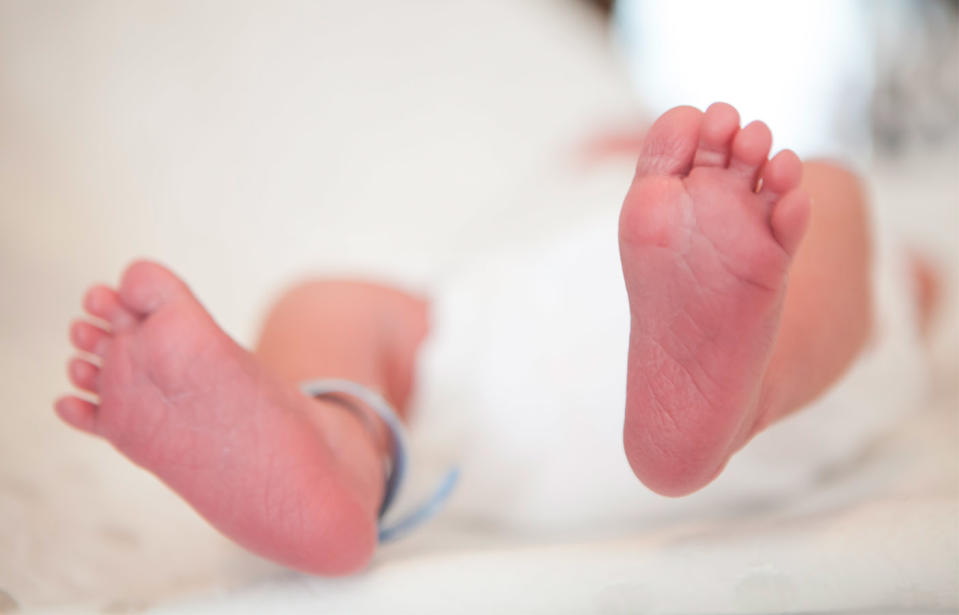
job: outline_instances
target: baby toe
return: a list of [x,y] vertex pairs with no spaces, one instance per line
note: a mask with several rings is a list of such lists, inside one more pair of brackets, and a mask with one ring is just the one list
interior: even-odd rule
[[98,393],[99,368],[84,359],[74,358],[68,363],[68,373],[71,383],[78,388],[87,392]]
[[188,291],[186,285],[173,273],[161,265],[147,261],[137,261],[130,265],[122,276],[119,292],[121,301],[130,309],[139,314],[143,315],[150,314],[176,296]]
[[62,420],[77,429],[90,433],[95,433],[96,415],[98,409],[97,405],[75,396],[67,396],[57,400],[54,405],[55,410]]
[[729,160],[731,142],[739,127],[739,114],[735,108],[725,103],[715,103],[706,110],[703,121],[698,144],[694,159],[694,166],[726,167]]
[[650,128],[644,141],[637,165],[637,177],[656,175],[674,176],[687,174],[691,168],[698,141],[703,115],[701,111],[693,107],[681,106],[668,111],[658,118]]
[[84,299],[84,307],[88,313],[109,323],[114,330],[121,330],[130,326],[136,322],[136,317],[123,306],[116,291],[104,285],[97,285],[88,290]]
[[71,325],[69,334],[71,342],[76,349],[85,352],[98,356],[102,358],[105,354],[107,348],[111,340],[110,334],[106,331],[99,327],[87,322],[78,320]]
[[750,189],[755,189],[760,170],[766,161],[772,142],[772,136],[768,127],[762,121],[754,121],[738,132],[733,139],[729,169],[741,177],[747,184]]
[[775,155],[765,166],[762,172],[762,187],[759,193],[767,203],[771,205],[781,197],[798,186],[802,175],[802,164],[798,156],[790,150],[784,150]]
[[810,209],[810,196],[801,188],[796,188],[783,196],[774,203],[770,218],[770,222],[774,236],[786,253],[791,256],[795,254],[805,233],[808,224]]

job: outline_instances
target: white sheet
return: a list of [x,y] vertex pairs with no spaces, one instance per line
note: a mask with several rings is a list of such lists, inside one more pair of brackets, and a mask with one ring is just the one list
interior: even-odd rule
[[890,241],[877,240],[876,293],[876,329],[869,348],[840,382],[817,402],[762,433],[736,455],[718,480],[693,496],[677,499],[662,498],[640,487],[626,463],[621,443],[626,384],[626,357],[629,317],[618,252],[616,194],[628,180],[610,185],[610,195],[599,201],[601,214],[550,239],[479,256],[471,268],[454,276],[436,295],[433,324],[421,361],[412,430],[415,443],[433,463],[456,462],[461,466],[461,486],[450,502],[451,513],[539,532],[600,525],[635,528],[652,521],[740,508],[746,503],[783,501],[810,487],[822,473],[853,458],[919,403],[927,386],[904,254]]
[[286,613],[587,613],[936,613],[956,609],[959,541],[954,442],[955,415],[951,403],[920,412],[852,465],[821,481],[816,490],[770,511],[751,506],[731,518],[664,524],[658,528],[615,536],[585,535],[577,539],[545,540],[506,534],[487,527],[457,525],[442,519],[407,541],[383,548],[370,571],[350,579],[320,579],[282,572],[243,587],[181,600],[147,611],[153,613],[259,613],[276,610]]
[[[68,388],[62,366],[70,351],[64,333],[87,283],[114,280],[129,258],[144,255],[162,259],[184,276],[225,329],[248,345],[272,292],[303,272],[377,271],[381,276],[424,282],[478,251],[576,225],[602,203],[614,208],[631,165],[590,171],[610,175],[601,181],[584,181],[574,155],[581,138],[609,118],[634,120],[638,109],[606,47],[603,29],[573,2],[499,0],[270,3],[249,0],[145,3],[49,1],[0,3],[0,277],[0,374],[0,612],[15,601],[23,612],[127,612],[141,609],[315,612],[448,612],[458,598],[469,598],[479,611],[641,610],[732,610],[738,595],[762,611],[763,594],[785,577],[797,610],[956,605],[955,338],[942,338],[940,414],[918,412],[908,429],[838,476],[830,489],[787,510],[747,509],[731,519],[702,518],[626,532],[618,540],[590,526],[564,536],[525,536],[487,525],[461,526],[444,516],[412,540],[383,549],[370,573],[346,580],[310,579],[277,569],[239,550],[209,528],[178,497],[101,442],[74,433],[55,420],[49,403]],[[879,173],[878,203],[907,235],[955,263],[955,155],[903,160]],[[805,589],[821,582],[822,592],[814,602]]]

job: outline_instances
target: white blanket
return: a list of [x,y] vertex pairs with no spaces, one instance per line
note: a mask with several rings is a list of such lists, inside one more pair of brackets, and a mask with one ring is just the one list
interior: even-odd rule
[[[113,281],[129,258],[148,255],[168,263],[186,279],[226,330],[248,345],[272,293],[303,273],[372,271],[408,281],[429,282],[470,254],[575,227],[599,207],[616,209],[632,165],[583,172],[574,155],[582,138],[608,120],[638,116],[626,81],[605,45],[606,33],[577,3],[549,0],[444,0],[283,3],[190,1],[149,3],[49,1],[0,3],[0,324],[0,612],[132,612],[436,612],[668,612],[886,610],[956,609],[956,337],[944,337],[933,398],[918,400],[898,432],[842,464],[790,500],[747,502],[740,508],[641,518],[642,527],[624,528],[619,518],[563,530],[559,522],[536,533],[509,524],[459,517],[456,506],[409,540],[382,548],[370,570],[354,578],[324,580],[289,573],[248,555],[215,533],[179,498],[100,441],[72,432],[55,419],[49,404],[65,390],[66,324],[80,313],[80,293],[93,281]],[[904,233],[955,263],[955,157],[905,164],[877,173],[879,205]],[[631,482],[630,498],[645,493]]]
[[561,540],[532,539],[490,529],[439,522],[405,541],[382,549],[370,571],[350,579],[316,579],[283,572],[231,592],[221,591],[149,610],[156,613],[258,613],[277,610],[287,613],[668,613],[837,613],[922,613],[956,609],[959,577],[955,447],[953,407],[932,407],[912,418],[893,436],[879,443],[854,463],[823,479],[815,490],[774,508],[747,506],[733,517],[663,525],[657,529]]

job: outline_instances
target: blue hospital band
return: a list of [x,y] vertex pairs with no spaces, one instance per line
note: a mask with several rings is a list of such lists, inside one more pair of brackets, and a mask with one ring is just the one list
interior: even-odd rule
[[[408,458],[405,429],[392,406],[378,393],[357,383],[343,379],[323,379],[301,383],[300,388],[303,393],[312,397],[320,397],[341,394],[353,397],[370,407],[386,424],[390,432],[393,453],[391,466],[387,473],[384,497],[379,512],[379,541],[384,542],[396,539],[432,518],[440,509],[452,492],[459,477],[459,469],[455,467],[450,469],[428,500],[415,508],[390,526],[384,526],[382,520],[396,498],[407,472]],[[345,403],[344,407],[356,412],[358,410]]]

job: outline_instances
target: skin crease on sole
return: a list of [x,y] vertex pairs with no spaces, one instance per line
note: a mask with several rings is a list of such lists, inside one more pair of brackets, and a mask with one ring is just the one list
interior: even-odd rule
[[98,397],[98,404],[73,395],[58,400],[55,407],[61,418],[75,428],[108,440],[125,456],[163,480],[221,532],[248,549],[291,568],[316,574],[333,575],[354,572],[366,566],[376,547],[376,515],[384,485],[380,453],[360,419],[339,407],[307,398],[273,374],[221,330],[179,279],[158,264],[139,261],[128,268],[117,289],[97,285],[87,293],[84,304],[89,315],[98,321],[77,320],[70,332],[72,344],[87,357],[72,359],[67,370],[74,386]]
[[746,443],[759,419],[759,403],[765,372],[774,348],[792,259],[803,236],[809,213],[809,197],[799,186],[802,172],[799,158],[788,149],[768,159],[772,139],[769,129],[759,121],[740,128],[738,113],[729,105],[717,102],[704,113],[691,107],[678,107],[661,116],[649,131],[640,154],[635,177],[620,215],[620,246],[624,275],[630,303],[631,324],[624,445],[631,468],[644,484],[663,495],[680,496],[703,487],[719,474],[732,453]]
[[[286,324],[266,327],[263,346],[252,356],[222,332],[182,281],[160,265],[141,261],[130,266],[117,287],[96,286],[84,298],[89,319],[74,323],[70,341],[83,355],[69,362],[69,377],[76,387],[97,397],[96,403],[73,395],[57,401],[56,412],[71,426],[108,440],[122,453],[163,480],[225,535],[258,554],[301,571],[329,575],[352,573],[367,565],[376,547],[376,513],[382,493],[382,451],[359,419],[338,407],[303,397],[292,383],[321,371],[345,369],[343,352],[332,347],[329,358],[315,356],[315,344],[302,344],[302,353],[290,352],[286,327],[302,336],[302,318],[341,293],[351,307],[359,295],[390,313],[425,311],[421,303],[355,284],[311,287],[292,296],[276,318]],[[620,218],[620,248],[631,313],[626,413],[623,442],[631,469],[644,484],[663,495],[681,496],[707,485],[757,430],[782,414],[764,404],[791,269],[810,216],[810,197],[799,187],[802,165],[788,149],[769,159],[771,133],[760,121],[741,128],[736,110],[718,102],[705,112],[682,106],[664,114],[648,132]],[[363,359],[340,375],[376,385],[402,399],[408,392],[417,345],[426,334],[426,320],[417,316],[404,333],[402,369],[382,369],[380,361]],[[355,331],[380,330],[364,320]],[[401,375],[379,384],[385,372]]]

